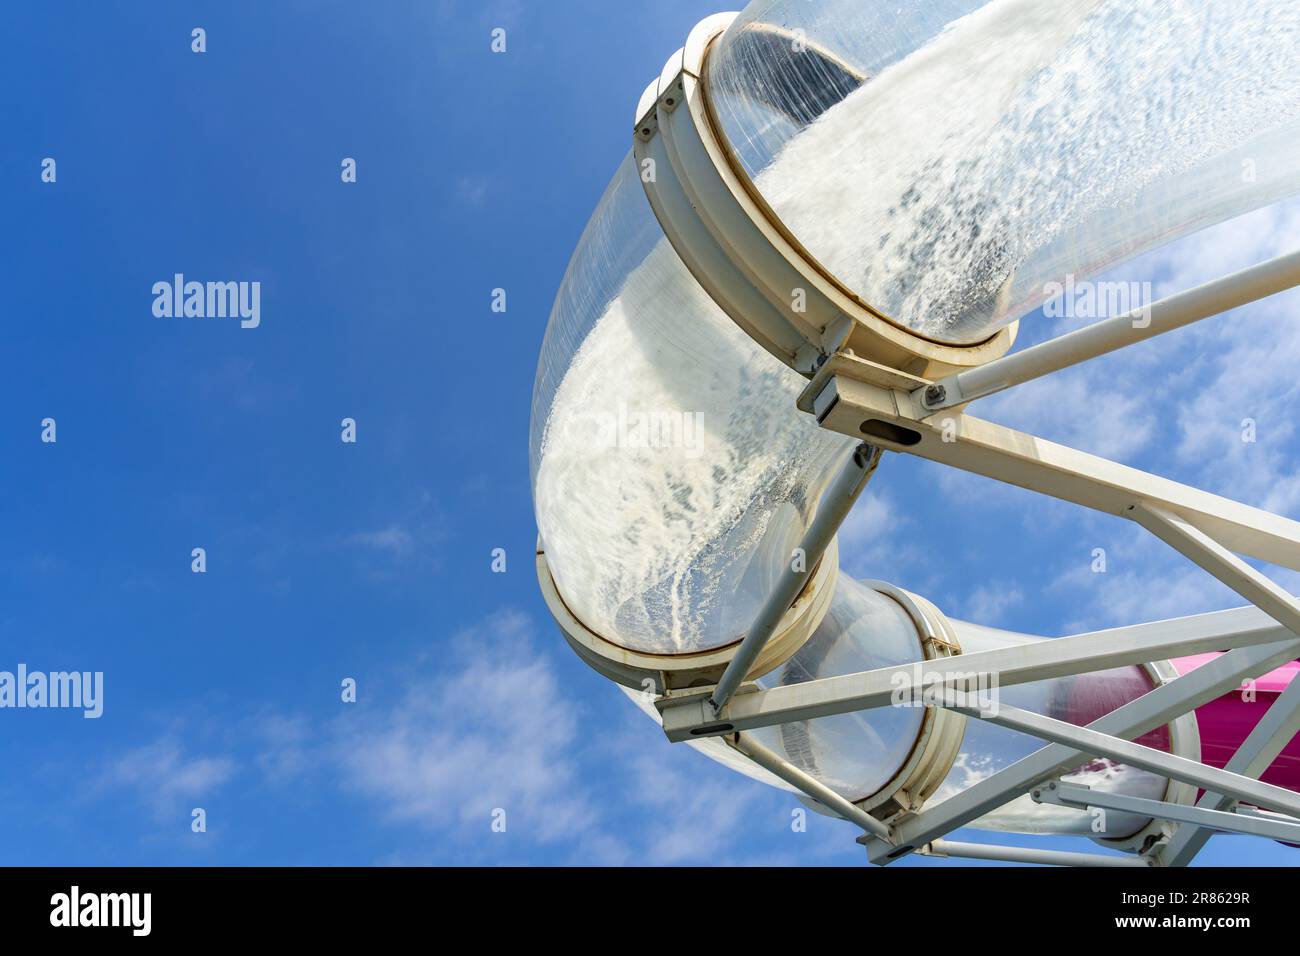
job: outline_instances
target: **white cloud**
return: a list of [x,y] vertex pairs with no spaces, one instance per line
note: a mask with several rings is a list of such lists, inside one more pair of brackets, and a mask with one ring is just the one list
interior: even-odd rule
[[132,750],[110,761],[96,783],[99,788],[134,789],[160,820],[170,818],[187,819],[192,806],[200,805],[231,779],[235,771],[234,761],[224,756],[190,756],[185,753],[179,738],[168,735],[152,743]]
[[426,490],[421,490],[409,497],[395,517],[386,517],[371,527],[333,540],[332,545],[353,548],[358,554],[358,567],[370,580],[390,580],[403,573],[426,574],[437,569],[440,563],[441,546],[445,538],[444,519],[432,494]]
[[[382,862],[415,863],[434,859],[535,861],[538,848],[549,847],[561,860],[588,865],[642,865],[796,863],[806,854],[818,858],[844,851],[855,833],[850,826],[809,813],[808,833],[791,833],[789,812],[800,805],[792,794],[755,782],[696,753],[693,748],[668,743],[658,727],[609,686],[614,719],[603,710],[599,732],[582,731],[584,714],[560,684],[553,652],[537,647],[534,621],[517,611],[502,611],[459,633],[434,655],[407,662],[391,685],[373,677],[362,684],[358,701],[336,720],[316,725],[299,715],[252,714],[240,723],[264,748],[252,763],[276,789],[336,786],[366,798],[391,825],[412,827],[434,843],[415,842]],[[754,828],[791,835],[789,854],[750,855],[746,835]],[[506,810],[507,833],[491,833],[492,810]]]
[[262,746],[256,758],[256,765],[271,783],[291,782],[310,768],[312,760],[312,735],[310,722],[300,715],[285,715],[273,712],[262,712],[251,721],[255,734],[261,741]]
[[411,534],[406,530],[396,525],[391,525],[385,528],[375,531],[354,533],[349,539],[351,543],[364,546],[379,551],[388,552],[398,556],[406,554],[411,550],[413,542]]
[[1006,612],[1024,603],[1024,593],[1014,582],[1004,581],[977,586],[961,606],[952,610],[958,617],[990,626],[996,626],[1002,622]]
[[1085,367],[1028,383],[999,395],[975,409],[976,415],[1107,458],[1122,460],[1132,457],[1149,443],[1156,429],[1157,418],[1142,392],[1128,389],[1125,380]]
[[675,760],[666,746],[639,747],[628,763],[629,789],[645,820],[641,863],[652,865],[675,865],[707,862],[733,853],[757,806],[776,792],[732,773],[721,781],[707,779],[715,774],[714,768],[702,766],[703,760],[689,761],[694,767],[684,767],[687,761]]
[[858,576],[867,576],[879,573],[882,561],[888,551],[899,546],[904,539],[901,528],[904,523],[897,509],[885,495],[869,486],[861,495],[838,530],[841,568]]
[[1127,548],[1108,551],[1106,572],[1093,572],[1090,560],[1080,560],[1060,571],[1044,591],[1056,599],[1055,605],[1061,615],[1058,633],[1067,634],[1172,618],[1245,604],[1244,600],[1156,539],[1132,541]]
[[339,722],[330,754],[344,775],[343,784],[376,800],[389,818],[444,832],[480,833],[490,839],[493,810],[505,809],[507,832],[541,843],[557,840],[584,826],[593,812],[583,796],[573,756],[578,720],[577,708],[563,692],[547,656],[532,649],[533,627],[527,616],[509,611],[492,615],[484,623],[457,636],[456,643],[472,649],[454,669],[413,675],[390,704],[362,709]]

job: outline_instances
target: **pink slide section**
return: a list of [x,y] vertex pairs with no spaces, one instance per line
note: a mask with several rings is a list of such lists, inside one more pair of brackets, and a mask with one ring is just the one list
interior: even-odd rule
[[[1253,686],[1247,685],[1198,708],[1196,712],[1201,739],[1202,759],[1206,764],[1222,768],[1273,703],[1300,671],[1300,662],[1290,662],[1256,679]],[[1300,792],[1300,735],[1296,735],[1260,778],[1265,782]],[[1172,661],[1180,676],[1218,657],[1218,652],[1176,659]]]

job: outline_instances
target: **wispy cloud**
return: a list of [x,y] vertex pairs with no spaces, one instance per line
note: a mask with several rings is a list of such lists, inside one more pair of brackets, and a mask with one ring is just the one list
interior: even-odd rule
[[856,577],[889,578],[897,576],[900,566],[913,562],[922,552],[912,544],[908,531],[911,524],[900,504],[884,487],[868,485],[838,531],[841,569]]
[[235,775],[236,763],[228,756],[207,756],[187,754],[179,738],[172,736],[165,736],[151,743],[128,751],[110,760],[91,789],[121,789],[135,792],[150,809],[157,820],[187,819],[193,806],[201,805]]
[[583,825],[593,812],[581,793],[571,750],[576,738],[577,710],[563,693],[548,658],[533,649],[533,622],[518,612],[503,611],[457,636],[457,643],[472,647],[473,655],[463,655],[455,669],[414,675],[390,705],[356,710],[354,718],[340,719],[330,753],[343,774],[344,785],[373,799],[389,819],[411,822],[442,833],[491,833],[494,811],[504,810],[507,834],[523,834],[528,841],[546,843],[562,838]]
[[380,530],[355,533],[348,539],[350,543],[397,556],[407,555],[413,547],[413,537],[407,530],[396,525],[391,525]]
[[[599,725],[561,682],[558,652],[540,642],[533,618],[514,610],[502,610],[440,642],[436,652],[422,653],[361,684],[357,703],[326,719],[257,703],[224,715],[218,727],[197,715],[174,719],[166,735],[107,759],[86,795],[91,800],[112,792],[130,792],[156,821],[173,826],[238,776],[244,794],[263,788],[277,799],[315,803],[331,794],[360,800],[385,827],[412,835],[404,851],[378,853],[374,862],[535,862],[543,849],[547,860],[594,865],[637,865],[794,863],[844,852],[853,828],[802,810],[794,795],[755,782],[663,737],[661,731],[611,687]],[[788,847],[752,851],[746,833],[789,836]],[[495,811],[504,811],[505,833],[492,832]],[[790,826],[795,811],[807,818],[807,830]],[[206,740],[207,752],[197,752],[189,738]]]
[[440,562],[438,549],[445,535],[444,519],[432,495],[423,490],[395,516],[356,531],[341,539],[341,545],[357,552],[357,561],[361,571],[372,579],[391,579],[403,570],[417,570],[424,572],[436,568]]
[[1016,583],[1009,581],[991,583],[979,586],[968,596],[959,609],[954,608],[953,613],[962,618],[988,625],[996,625],[1001,623],[1006,612],[1023,604],[1024,600],[1024,593]]

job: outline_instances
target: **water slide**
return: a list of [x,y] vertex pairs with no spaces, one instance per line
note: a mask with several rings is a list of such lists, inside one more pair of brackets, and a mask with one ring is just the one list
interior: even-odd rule
[[[1012,347],[1019,320],[1038,310],[1062,282],[1082,280],[1192,232],[1300,194],[1300,7],[1289,0],[1220,4],[1182,0],[928,0],[924,2],[766,0],[701,25],[637,108],[636,145],[616,170],[570,261],[546,331],[534,389],[530,456],[542,588],[570,646],[656,720],[664,700],[712,686],[795,568],[805,575],[745,674],[745,690],[763,692],[885,668],[951,666],[968,654],[1034,647],[1046,640],[951,618],[935,603],[880,581],[857,581],[841,571],[833,538],[821,554],[801,553],[840,476],[863,454],[861,440],[824,426],[801,399],[830,353],[872,360],[878,372],[930,382],[998,358]],[[951,800],[1044,747],[1044,740],[957,711],[909,702],[758,726],[748,754],[718,733],[689,743],[718,761],[778,787],[806,777],[885,824]],[[766,218],[778,244],[814,266],[822,297],[854,322],[818,321],[826,354],[815,355],[784,330],[805,328],[798,286],[785,289],[788,314],[772,320],[730,304],[709,256],[681,238],[663,179],[688,159],[653,126],[680,122],[692,87],[738,200]],[[999,704],[1083,727],[1221,656],[1214,650],[988,688]],[[1298,669],[1290,662],[1134,738],[1144,746],[1223,768]],[[1169,836],[1169,822],[1140,812],[1096,813],[1021,793],[970,822],[983,830],[1076,835],[1136,853]],[[1208,788],[1103,756],[1083,759],[1058,780],[1114,795],[1191,806]],[[1236,635],[1275,624],[1263,611],[1251,608],[1164,624],[1165,630],[1226,626]],[[1300,792],[1300,745],[1290,740],[1262,773],[1263,782]],[[773,754],[796,774],[772,774],[753,753]],[[858,462],[864,482],[889,456]],[[897,433],[879,433],[875,446],[896,452]]]

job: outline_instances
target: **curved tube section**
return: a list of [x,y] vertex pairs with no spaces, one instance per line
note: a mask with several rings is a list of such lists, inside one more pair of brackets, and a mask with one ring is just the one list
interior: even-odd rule
[[594,215],[572,259],[547,329],[534,393],[532,439],[533,490],[538,523],[557,587],[577,618],[605,639],[633,650],[661,654],[686,654],[729,645],[743,637],[809,527],[823,491],[855,446],[851,440],[822,430],[793,406],[804,380],[749,339],[700,288],[659,230],[630,157],[624,162]]
[[[532,457],[537,518],[557,587],[578,619],[610,641],[648,653],[680,654],[724,646],[742,637],[815,514],[818,500],[855,443],[820,429],[793,405],[803,380],[740,332],[700,289],[659,232],[632,165],[626,162],[607,191],[574,256],[548,327],[535,388]],[[850,800],[868,799],[897,774],[915,745],[924,710],[902,706],[759,731],[760,742]],[[842,575],[826,618],[799,653],[759,682],[771,686],[923,659],[916,628],[897,603]],[[1009,702],[1083,724],[1140,693],[1148,686],[1137,671],[1075,679],[1072,686],[1008,688]],[[1037,742],[995,727],[967,721],[966,740],[937,800],[1029,752]],[[990,828],[1091,834],[1090,821],[1078,811],[1034,804],[1026,798],[983,821]],[[1098,762],[1080,769],[1078,779],[1144,796],[1161,796],[1164,783],[1144,772]],[[970,650],[1010,637],[963,624],[962,644]],[[1117,820],[1111,830],[1137,829],[1134,821]]]
[[[899,700],[897,705],[752,731],[769,749],[851,801],[868,800],[899,772],[917,740],[924,709],[919,701]],[[841,575],[830,611],[810,640],[787,663],[757,682],[763,687],[780,686],[923,660],[920,640],[911,619],[892,599],[856,581]],[[1147,692],[1153,684],[1139,667],[1129,667],[987,691],[996,701],[1082,726]],[[1034,802],[1027,794],[973,824],[982,829],[1036,833],[1076,834],[1106,839],[1131,836],[1149,821],[1128,814],[1108,813],[1103,821],[1081,810]],[[1043,741],[977,720],[967,720],[958,755],[944,781],[927,806],[938,803],[1044,746]],[[1104,791],[1155,799],[1164,798],[1167,781],[1162,776],[1097,758],[1075,769],[1062,779]],[[964,652],[975,652],[1045,639],[950,620]],[[1138,740],[1145,745],[1169,750],[1169,730],[1162,728]],[[938,671],[961,669],[961,656],[923,662],[921,666]]]

